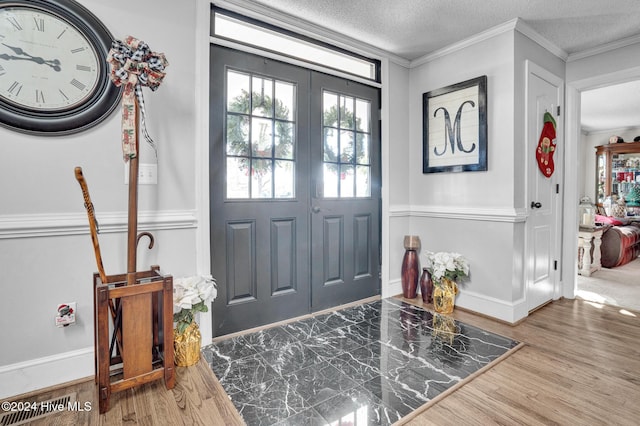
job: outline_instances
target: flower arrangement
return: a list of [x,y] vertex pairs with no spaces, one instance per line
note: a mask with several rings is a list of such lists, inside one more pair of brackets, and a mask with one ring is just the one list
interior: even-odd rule
[[441,252],[436,253],[432,252],[426,252],[427,264],[426,268],[431,275],[434,285],[438,286],[442,285],[443,278],[456,282],[460,279],[468,276],[469,270],[469,265],[467,260],[461,255],[457,253]]
[[173,296],[174,304],[174,310],[173,319],[176,324],[176,330],[181,335],[189,325],[194,321],[195,312],[207,312],[208,308],[205,302],[209,299],[214,299],[217,295],[216,283],[214,278],[210,276],[191,276],[193,277],[177,278],[173,281],[174,292]]

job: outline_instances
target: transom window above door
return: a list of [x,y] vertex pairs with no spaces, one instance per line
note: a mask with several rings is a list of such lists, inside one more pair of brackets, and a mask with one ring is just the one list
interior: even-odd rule
[[226,95],[226,166],[227,174],[226,195],[227,199],[290,199],[295,197],[296,101],[296,84],[245,72],[228,69],[226,75],[227,88]]
[[371,197],[371,101],[324,90],[323,95],[323,197],[328,198],[340,198]]

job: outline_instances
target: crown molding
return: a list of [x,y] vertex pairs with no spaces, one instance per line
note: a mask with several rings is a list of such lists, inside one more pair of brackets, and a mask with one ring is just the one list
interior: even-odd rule
[[544,37],[537,32],[524,21],[519,18],[515,18],[515,30],[538,44],[546,50],[550,52],[562,60],[566,61],[568,57],[568,53],[559,47],[555,44]]
[[567,62],[571,62],[608,52],[617,49],[626,47],[631,45],[640,43],[640,35],[636,35],[626,38],[622,39],[602,45],[597,47],[574,53],[570,54],[568,57]]
[[461,50],[509,31],[517,31],[538,44],[559,58],[566,60],[568,54],[564,51],[535,31],[520,18],[516,18],[496,26],[443,48],[435,51],[415,60],[411,61],[410,68],[416,67]]
[[491,28],[487,30],[452,44],[448,46],[434,51],[420,58],[411,61],[410,68],[414,68],[461,50],[478,43],[492,38],[503,33],[514,30],[516,26],[517,19],[515,19]]

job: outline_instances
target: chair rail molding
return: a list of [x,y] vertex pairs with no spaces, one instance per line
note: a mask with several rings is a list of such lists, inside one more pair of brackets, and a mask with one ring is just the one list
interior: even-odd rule
[[[89,227],[86,213],[52,213],[50,214],[13,215],[0,215],[0,239],[6,239],[77,235],[89,233]],[[141,211],[138,216],[139,230],[164,230],[196,228],[198,224],[195,210],[167,210],[163,211]],[[109,212],[96,215],[101,233],[118,233],[127,231],[128,215],[126,211],[120,212]]]
[[390,206],[390,217],[420,217],[439,218],[496,222],[518,223],[525,222],[528,216],[527,210],[523,208],[494,208],[472,207],[446,206],[404,205]]

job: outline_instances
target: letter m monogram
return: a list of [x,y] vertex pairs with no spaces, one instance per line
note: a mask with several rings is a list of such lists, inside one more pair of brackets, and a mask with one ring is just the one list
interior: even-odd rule
[[449,111],[444,107],[437,108],[434,112],[434,118],[437,117],[439,111],[443,112],[445,131],[444,138],[445,136],[445,143],[442,152],[438,152],[437,146],[434,147],[434,154],[438,156],[444,155],[447,151],[447,146],[451,146],[451,153],[455,155],[456,147],[460,151],[467,153],[470,153],[474,151],[477,146],[474,142],[469,149],[465,149],[461,137],[461,120],[464,106],[468,104],[473,108],[476,104],[471,100],[465,100],[459,107],[456,114],[452,128]]

